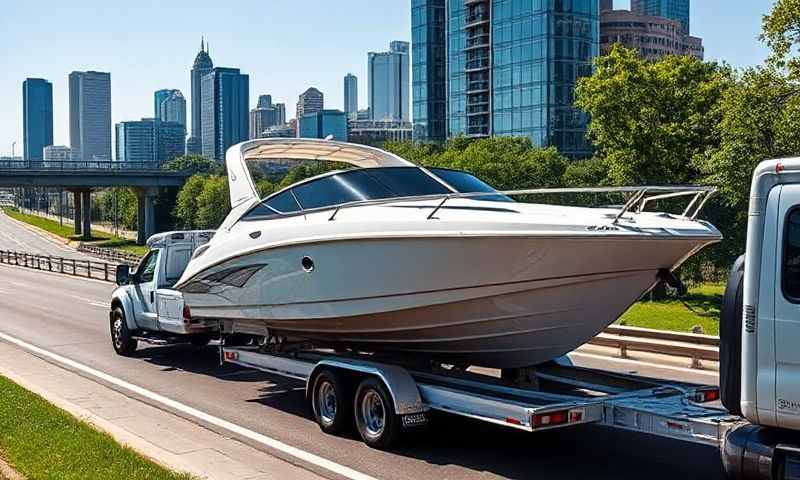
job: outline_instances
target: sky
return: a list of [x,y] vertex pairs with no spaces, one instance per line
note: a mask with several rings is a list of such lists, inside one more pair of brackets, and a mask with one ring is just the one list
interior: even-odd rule
[[[259,94],[271,94],[274,102],[287,103],[287,117],[293,117],[298,95],[312,85],[325,93],[325,107],[343,109],[343,78],[349,71],[359,78],[359,108],[366,108],[367,51],[387,51],[391,40],[410,40],[410,0],[169,0],[36,0],[2,0],[0,59],[0,155],[10,155],[15,140],[17,156],[22,153],[22,82],[29,77],[45,78],[53,83],[54,103],[54,144],[68,146],[68,75],[70,71],[93,70],[111,72],[112,123],[153,116],[153,91],[164,88],[178,88],[190,102],[189,72],[203,36],[207,39],[215,66],[235,67],[250,75],[250,102],[254,106]],[[769,11],[773,0],[694,0],[692,4],[692,34],[703,37],[707,59],[725,61],[737,68],[760,64],[767,53],[758,40],[762,16]],[[629,0],[615,0],[615,8],[629,8]]]

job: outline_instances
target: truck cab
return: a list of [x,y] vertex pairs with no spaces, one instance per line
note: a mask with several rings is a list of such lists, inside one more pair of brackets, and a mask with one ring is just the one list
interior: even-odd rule
[[158,343],[190,342],[196,345],[205,345],[218,331],[217,325],[192,319],[189,307],[185,303],[181,294],[171,288],[182,274],[195,251],[213,237],[215,231],[177,231],[158,234],[150,238],[147,243],[150,250],[132,273],[127,265],[119,265],[117,272],[117,287],[112,294],[110,317],[112,343],[118,354],[125,355],[132,353],[140,340]]

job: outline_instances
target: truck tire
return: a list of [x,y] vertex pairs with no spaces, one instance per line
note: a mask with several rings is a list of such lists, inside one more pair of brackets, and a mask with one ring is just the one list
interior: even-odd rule
[[386,449],[394,443],[401,432],[399,417],[396,413],[392,400],[384,384],[376,378],[368,377],[362,381],[356,392],[354,405],[356,426],[363,441],[370,447],[380,449]]
[[720,347],[719,351],[720,363],[720,389],[721,401],[725,408],[733,414],[741,416],[741,358],[742,336],[743,298],[744,264],[744,256],[741,256],[733,265],[725,291],[720,316]]
[[311,398],[311,404],[314,416],[317,423],[322,431],[329,434],[337,434],[347,430],[352,424],[351,395],[348,389],[347,385],[337,371],[329,369],[324,369],[315,376]]
[[127,326],[127,324],[124,311],[121,306],[116,306],[112,311],[110,319],[110,326],[112,345],[117,354],[123,356],[130,356],[136,351],[138,344],[137,340],[133,338],[131,333]]

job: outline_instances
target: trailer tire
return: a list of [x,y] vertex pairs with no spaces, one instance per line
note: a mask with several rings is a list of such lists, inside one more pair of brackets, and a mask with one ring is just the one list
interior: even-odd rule
[[111,313],[110,320],[110,330],[113,348],[118,355],[125,356],[130,356],[137,350],[138,343],[128,328],[123,308],[120,306],[115,306]]
[[322,431],[329,434],[337,434],[348,429],[352,424],[352,395],[341,375],[330,369],[324,369],[318,373],[314,379],[311,400],[312,409],[316,422]]
[[356,392],[354,405],[356,426],[363,441],[370,447],[380,449],[385,449],[391,446],[397,439],[401,431],[399,418],[394,407],[392,399],[383,383],[374,377],[367,377],[361,383]]
[[732,414],[741,416],[741,359],[742,337],[744,265],[744,256],[741,256],[733,265],[725,291],[720,316],[720,345],[719,349],[720,365],[720,395],[723,406]]

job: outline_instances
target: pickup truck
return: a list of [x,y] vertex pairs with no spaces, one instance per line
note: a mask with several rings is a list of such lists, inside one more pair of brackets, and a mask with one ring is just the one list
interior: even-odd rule
[[215,231],[198,231],[176,231],[157,234],[148,239],[147,246],[151,249],[139,264],[135,272],[131,273],[129,265],[118,265],[116,273],[117,287],[112,294],[109,318],[113,349],[120,355],[130,355],[136,350],[139,341],[159,344],[188,342],[197,347],[204,346],[219,333],[217,324],[192,319],[189,307],[185,303],[180,292],[171,289],[180,277],[196,249],[209,242]]

